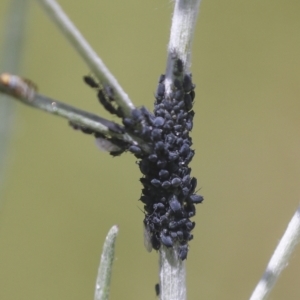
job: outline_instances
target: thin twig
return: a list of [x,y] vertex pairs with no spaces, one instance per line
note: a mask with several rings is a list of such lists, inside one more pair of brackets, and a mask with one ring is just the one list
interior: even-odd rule
[[94,300],[107,300],[109,297],[110,283],[113,263],[114,259],[115,247],[116,238],[119,230],[117,226],[113,226],[108,233],[104,244],[97,276],[96,282],[95,295]]
[[279,276],[283,270],[288,264],[290,258],[296,246],[300,240],[300,205],[292,218],[290,222],[271,259],[262,277],[251,296],[249,300],[265,300],[273,288]]
[[[172,93],[172,85],[174,81],[174,77],[177,59],[180,59],[183,63],[185,73],[189,72],[191,56],[191,49],[194,32],[200,4],[200,0],[176,0],[172,22],[170,38],[168,49],[168,55],[166,71],[165,88],[166,98]],[[160,250],[160,300],[186,300],[186,294],[185,269],[185,263],[179,259],[177,245],[176,245],[171,250],[163,246]]]
[[122,110],[126,116],[130,116],[132,109],[135,109],[134,105],[129,98],[116,79],[111,73],[96,53],[64,12],[57,2],[53,0],[39,0],[40,3],[45,10],[59,28],[64,35],[74,47],[89,67],[94,74],[103,85],[107,84],[113,88],[116,103],[122,108]]
[[0,84],[0,92],[5,93],[12,96],[16,99],[27,105],[67,119],[73,124],[78,125],[90,130],[104,134],[106,136],[108,135],[130,143],[136,143],[127,133],[121,133],[117,124],[113,122],[96,115],[76,108],[66,104],[57,100],[54,100],[43,95],[36,93],[32,94],[30,98],[27,94],[19,94],[11,93],[15,91],[13,91],[1,83]]

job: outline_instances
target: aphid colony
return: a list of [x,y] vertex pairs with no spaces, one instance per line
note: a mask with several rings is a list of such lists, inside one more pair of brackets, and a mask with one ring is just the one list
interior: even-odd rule
[[[178,257],[182,260],[186,259],[188,252],[188,243],[194,236],[190,233],[196,224],[189,219],[196,213],[195,205],[203,201],[203,197],[195,193],[197,182],[196,178],[190,176],[191,170],[188,166],[194,155],[194,150],[190,149],[193,143],[188,133],[192,130],[194,113],[192,109],[195,95],[191,74],[184,73],[184,66],[181,60],[174,57],[175,69],[173,75],[172,93],[166,97],[165,90],[165,76],[161,75],[155,96],[156,100],[153,114],[144,107],[132,110],[131,117],[126,117],[121,108],[116,103],[113,89],[109,85],[101,86],[90,76],[85,76],[84,81],[91,87],[97,90],[98,100],[107,111],[121,118],[124,126],[99,117],[98,120],[112,132],[120,134],[127,133],[138,138],[148,145],[151,150],[146,152],[138,143],[131,144],[115,137],[102,134],[72,123],[72,127],[88,134],[93,134],[96,138],[98,146],[116,157],[125,151],[129,151],[139,159],[138,163],[143,176],[140,180],[143,186],[142,193],[140,199],[144,204],[145,216],[144,220],[145,234],[145,245],[148,250],[159,250],[161,246],[174,247],[178,250]],[[36,88],[33,83],[20,77],[5,73],[0,76],[0,82],[9,92],[13,96],[33,100]]]
[[143,176],[140,180],[143,186],[142,193],[140,200],[144,203],[145,216],[144,221],[146,241],[145,245],[150,252],[152,248],[159,250],[161,245],[178,248],[178,257],[182,260],[186,259],[188,252],[188,242],[194,238],[191,232],[195,225],[190,219],[196,212],[195,205],[203,201],[203,197],[195,193],[197,182],[196,178],[190,176],[191,170],[188,166],[194,155],[194,150],[190,149],[193,143],[188,133],[192,130],[194,113],[192,109],[195,93],[191,75],[183,73],[184,67],[180,59],[174,58],[176,67],[174,72],[173,93],[166,99],[165,92],[165,75],[160,77],[156,94],[156,100],[153,115],[144,107],[132,110],[131,118],[125,117],[120,108],[115,104],[113,90],[108,87],[101,87],[89,76],[84,77],[85,82],[93,88],[96,88],[99,101],[107,111],[122,118],[124,132],[138,137],[151,146],[151,153],[146,152],[136,144],[129,144],[94,133],[97,138],[101,138],[102,142],[109,141],[108,151],[113,155],[118,155],[127,150],[131,152],[139,159],[138,163]]

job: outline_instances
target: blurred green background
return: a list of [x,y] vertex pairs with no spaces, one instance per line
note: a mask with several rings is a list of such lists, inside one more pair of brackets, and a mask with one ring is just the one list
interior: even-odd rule
[[[194,235],[187,262],[188,299],[247,299],[262,274],[272,252],[299,203],[300,197],[300,100],[300,1],[209,1],[203,0],[193,46],[192,73],[197,86],[195,108],[196,114],[193,137],[196,154],[191,165],[205,199],[204,203],[198,206]],[[6,179],[2,184],[0,219],[0,300],[71,299],[93,299],[96,274],[103,242],[110,227],[116,223],[120,227],[111,287],[111,299],[155,299],[154,285],[158,280],[158,254],[148,254],[143,245],[142,206],[138,199],[141,193],[140,174],[134,157],[129,154],[113,158],[97,149],[92,138],[70,128],[65,121],[16,103],[16,117],[7,162]],[[152,110],[158,76],[164,72],[172,8],[170,1],[91,1],[59,0],[61,5],[108,66],[137,106],[144,105]],[[35,81],[42,93],[112,119],[97,102],[94,92],[82,83],[82,77],[90,71],[40,7],[34,1],[30,11],[22,75]],[[271,299],[300,299],[299,281],[300,253],[298,248],[271,295]],[[0,17],[3,22],[9,0],[0,0]]]

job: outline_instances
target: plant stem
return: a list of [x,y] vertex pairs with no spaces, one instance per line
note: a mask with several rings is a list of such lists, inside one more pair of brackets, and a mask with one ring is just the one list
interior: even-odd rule
[[200,5],[201,0],[176,0],[174,10],[172,21],[170,37],[168,48],[168,54],[166,72],[166,94],[171,92],[170,86],[173,81],[174,59],[174,54],[177,58],[181,59],[185,68],[185,72],[188,73],[190,69],[191,61],[191,51],[193,38]]
[[104,244],[97,276],[96,283],[95,295],[94,300],[105,300],[109,299],[110,283],[113,263],[114,259],[115,247],[116,238],[119,230],[117,226],[113,226],[108,233]]
[[66,104],[57,100],[52,99],[40,94],[36,93],[31,97],[29,98],[22,94],[17,95],[12,91],[8,88],[0,83],[0,92],[9,94],[14,97],[18,100],[25,104],[30,106],[67,119],[72,123],[83,127],[90,130],[114,137],[124,141],[132,143],[136,143],[132,137],[126,133],[122,133],[118,132],[117,124],[113,122],[91,113],[87,112]]
[[185,263],[179,259],[176,248],[167,248],[163,245],[160,250],[160,299],[165,300],[182,300],[186,299],[186,283],[185,279],[186,275],[185,270]]
[[273,288],[279,276],[283,270],[288,264],[290,258],[296,246],[300,240],[300,205],[291,220],[285,232],[273,254],[262,277],[257,285],[250,298],[250,300],[265,300]]
[[103,62],[75,26],[64,12],[57,2],[53,0],[39,0],[40,3],[45,10],[64,35],[69,41],[77,51],[89,67],[94,74],[103,85],[108,85],[113,88],[116,103],[121,107],[123,111],[126,116],[131,116],[131,110],[135,108],[128,96],[119,84],[116,79],[108,69]]
[[[172,93],[172,85],[174,81],[174,68],[176,68],[176,62],[179,58],[183,63],[185,73],[189,72],[190,66],[192,42],[200,4],[200,0],[176,0],[174,10],[171,29],[166,70],[165,89],[166,98]],[[162,246],[159,252],[160,254],[160,300],[184,300],[187,298],[186,293],[185,268],[185,262],[180,260],[178,257],[177,248],[178,245],[174,245],[174,247],[170,249]]]

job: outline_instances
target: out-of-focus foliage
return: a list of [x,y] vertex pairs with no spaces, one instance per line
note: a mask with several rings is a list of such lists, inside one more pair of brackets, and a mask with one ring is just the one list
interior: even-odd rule
[[[1,32],[0,57],[0,72],[6,72],[17,73],[21,70],[20,65],[22,60],[24,48],[26,23],[28,17],[28,13],[29,0],[11,0],[9,3],[2,20]],[[8,150],[8,145],[10,140],[11,128],[13,120],[13,102],[7,97],[1,94],[0,95],[0,190],[2,187],[2,183],[4,182],[5,170],[8,164],[7,163],[9,159]]]

